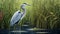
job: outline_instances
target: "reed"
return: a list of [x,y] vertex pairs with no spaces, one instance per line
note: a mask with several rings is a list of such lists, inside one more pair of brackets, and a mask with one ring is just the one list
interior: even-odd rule
[[60,0],[34,0],[32,1],[33,3],[33,8],[32,12],[33,14],[31,16],[31,21],[32,23],[31,24],[36,27],[41,28],[53,29],[60,28],[58,24],[59,24],[59,19],[60,21],[59,17],[60,13],[59,15],[60,11],[59,8],[60,10]]
[[[20,6],[21,3],[26,2],[30,4],[31,4],[31,7],[28,8],[29,7],[25,7],[27,8],[27,11],[26,15],[21,22],[20,24],[19,22],[20,27],[22,23],[23,24],[26,22],[30,22],[30,26],[32,26],[38,28],[49,29],[53,29],[60,28],[60,24],[59,26],[60,22],[59,24],[60,20],[59,22],[60,18],[60,0],[0,0],[0,10],[2,10],[3,14],[4,14],[3,19],[0,24],[2,25],[0,25],[2,29],[6,29],[5,28],[9,29],[10,20],[15,11],[18,11],[16,10],[21,9]],[[29,2],[27,2],[27,1],[28,1]]]
[[[18,1],[17,2],[15,0],[0,0],[0,9],[3,12],[4,16],[3,16],[3,20],[2,20],[1,25],[0,25],[2,29],[9,29],[9,23],[10,23],[10,20],[15,11],[17,11],[17,9],[20,9],[18,7],[20,3]],[[18,2],[18,3],[17,3]]]

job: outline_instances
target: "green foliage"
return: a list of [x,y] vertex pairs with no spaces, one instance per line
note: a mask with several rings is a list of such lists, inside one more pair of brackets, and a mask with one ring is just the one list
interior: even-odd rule
[[59,22],[60,18],[59,19],[60,15],[59,17],[60,13],[60,0],[35,0],[31,1],[33,2],[33,8],[31,16],[30,14],[31,18],[31,22],[33,22],[31,24],[36,27],[41,28],[46,28],[51,29],[60,28],[58,25],[58,24],[60,21]]
[[[2,25],[1,26],[3,26],[3,28],[9,28],[9,23],[10,23],[10,20],[15,11],[17,11],[17,9],[19,9],[19,7],[18,7],[20,3],[18,1],[17,2],[15,0],[0,0],[0,8],[3,11],[4,17],[3,17]],[[18,2],[18,3],[17,3]]]
[[10,20],[15,11],[18,11],[16,10],[21,9],[20,6],[23,2],[26,2],[32,6],[28,7],[30,6],[26,7],[27,11],[26,15],[21,22],[20,24],[19,22],[20,27],[22,23],[23,24],[26,22],[30,22],[30,26],[32,26],[38,28],[44,28],[51,29],[60,28],[60,24],[59,26],[60,22],[59,24],[60,20],[59,22],[60,18],[60,0],[0,0],[0,11],[1,9],[4,15],[3,21],[0,23],[1,25],[0,24],[1,28],[9,28],[9,26]]

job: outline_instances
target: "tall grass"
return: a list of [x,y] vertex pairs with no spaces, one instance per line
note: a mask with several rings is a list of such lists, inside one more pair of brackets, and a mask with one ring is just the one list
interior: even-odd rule
[[[1,25],[0,25],[2,29],[6,29],[4,28],[8,29],[9,27],[10,20],[15,11],[17,11],[18,8],[19,10],[19,4],[21,4],[17,1],[16,3],[16,0],[0,0],[0,8],[3,12],[4,16],[3,17],[3,21],[1,23]],[[18,2],[18,3],[17,4],[17,2]]]
[[[3,13],[3,19],[0,24],[1,24],[0,27],[3,29],[7,28],[8,29],[9,28],[10,20],[15,11],[16,11],[21,8],[19,7],[21,3],[26,2],[30,4],[31,4],[31,7],[27,8],[27,12],[26,15],[21,22],[21,24],[19,22],[20,25],[23,24],[26,22],[30,22],[30,26],[32,26],[38,28],[49,29],[53,29],[60,28],[60,24],[59,26],[60,22],[59,24],[60,20],[59,22],[60,18],[60,0],[24,0],[26,1],[22,0],[0,0],[0,9]],[[27,2],[27,1],[28,1],[29,2]]]
[[42,28],[53,29],[60,28],[59,25],[60,20],[59,22],[60,19],[59,16],[60,18],[59,14],[60,16],[60,0],[34,0],[32,1],[33,3],[33,7],[32,12],[30,16],[31,17],[31,21],[32,23],[31,24],[35,27]]

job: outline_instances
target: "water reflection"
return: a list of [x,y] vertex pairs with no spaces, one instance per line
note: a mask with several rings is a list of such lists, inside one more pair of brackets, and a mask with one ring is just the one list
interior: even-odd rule
[[38,30],[33,30],[31,27],[31,30],[25,30],[27,31],[23,30],[20,30],[22,31],[18,30],[11,31],[7,30],[0,30],[0,34],[56,34],[60,33],[60,30],[50,30],[46,29],[48,30],[43,29],[41,30],[42,29]]
[[10,31],[14,33],[15,32],[19,33],[21,32],[25,33],[23,32],[28,32],[26,31]]

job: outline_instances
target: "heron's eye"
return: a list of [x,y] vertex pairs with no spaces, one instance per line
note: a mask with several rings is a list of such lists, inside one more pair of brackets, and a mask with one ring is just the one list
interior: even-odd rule
[[20,13],[19,11],[18,13]]

